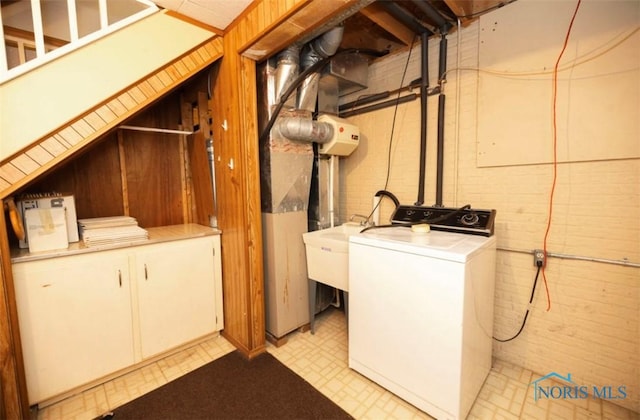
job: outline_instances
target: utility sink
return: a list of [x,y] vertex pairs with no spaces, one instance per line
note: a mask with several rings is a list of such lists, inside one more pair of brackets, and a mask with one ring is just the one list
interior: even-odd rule
[[305,244],[306,252],[308,278],[315,281],[326,284],[332,287],[348,292],[348,260],[349,236],[360,232],[364,227],[357,223],[346,223],[341,225],[329,228],[306,233],[303,234],[303,240]]

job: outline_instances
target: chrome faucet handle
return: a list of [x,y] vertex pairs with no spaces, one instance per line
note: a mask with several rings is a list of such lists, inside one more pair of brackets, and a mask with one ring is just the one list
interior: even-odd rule
[[357,218],[361,219],[360,224],[362,226],[370,226],[371,224],[369,217],[361,214],[352,214],[349,220],[352,222]]

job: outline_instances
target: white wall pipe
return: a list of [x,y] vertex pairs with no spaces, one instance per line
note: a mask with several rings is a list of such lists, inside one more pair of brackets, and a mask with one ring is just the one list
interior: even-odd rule
[[335,227],[334,218],[335,209],[334,198],[334,179],[335,175],[334,170],[334,165],[336,164],[337,156],[330,154],[328,184],[329,182],[328,191],[328,203],[330,223],[330,227]]
[[373,224],[377,226],[380,224],[380,202],[382,198],[382,196],[374,196],[373,198],[373,202],[372,207],[373,205],[372,220]]

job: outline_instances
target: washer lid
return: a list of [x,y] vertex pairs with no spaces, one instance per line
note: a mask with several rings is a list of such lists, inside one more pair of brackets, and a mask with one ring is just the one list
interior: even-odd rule
[[407,227],[392,227],[390,228],[371,229],[363,233],[350,236],[349,240],[351,244],[359,244],[425,256],[450,260],[460,262],[465,262],[482,249],[489,247],[495,248],[496,236],[487,237],[475,235],[440,231],[431,231],[427,233],[414,233]]

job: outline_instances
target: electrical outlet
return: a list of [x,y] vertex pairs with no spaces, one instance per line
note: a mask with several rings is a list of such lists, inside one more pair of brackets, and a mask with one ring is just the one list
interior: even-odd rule
[[534,266],[541,267],[545,266],[546,262],[546,257],[544,251],[540,249],[536,249],[533,251],[534,257]]

